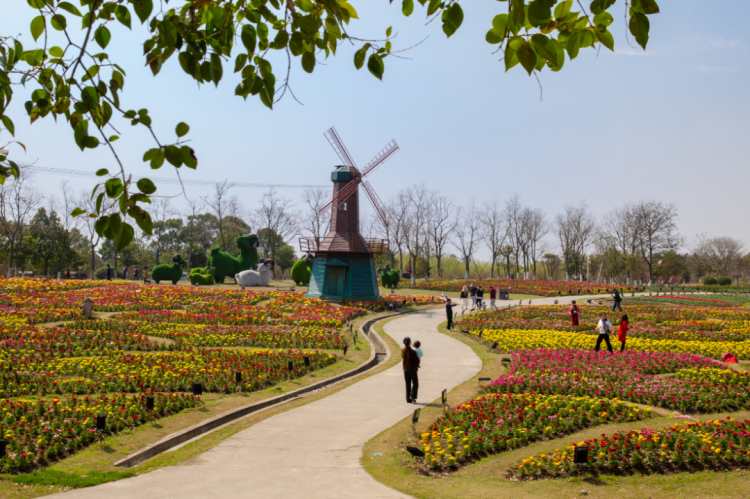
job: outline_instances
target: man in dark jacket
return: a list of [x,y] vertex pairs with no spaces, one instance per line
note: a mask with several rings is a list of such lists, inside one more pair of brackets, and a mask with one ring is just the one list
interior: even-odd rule
[[447,327],[448,332],[449,330],[449,333],[454,326],[453,321],[453,312],[452,307],[456,307],[456,304],[452,303],[450,298],[446,298],[446,303]]
[[420,359],[415,351],[411,347],[411,339],[407,337],[403,339],[404,347],[401,352],[402,360],[403,358],[403,368],[406,387],[406,397],[407,403],[411,403],[416,402],[419,384],[418,379],[418,371],[420,364]]
[[113,274],[111,266],[108,263],[106,271],[106,277],[108,281],[112,281]]
[[621,302],[622,300],[619,290],[615,289],[613,298],[614,298],[612,310],[613,312],[617,309],[622,312]]

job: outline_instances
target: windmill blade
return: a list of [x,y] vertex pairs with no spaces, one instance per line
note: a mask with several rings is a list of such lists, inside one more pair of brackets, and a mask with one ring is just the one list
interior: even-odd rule
[[348,151],[336,131],[334,127],[332,127],[325,132],[324,135],[343,163],[351,168],[356,166]]
[[375,209],[382,221],[385,227],[389,227],[390,223],[387,210],[379,198],[370,184],[367,180],[362,180],[362,184],[367,194]]
[[395,140],[391,140],[363,169],[361,175],[364,177],[386,161],[394,154],[399,150],[399,148]]
[[333,205],[335,209],[350,196],[358,187],[361,181],[361,177],[357,177],[352,180],[342,189],[327,203],[323,207],[319,209],[319,213],[324,213]]

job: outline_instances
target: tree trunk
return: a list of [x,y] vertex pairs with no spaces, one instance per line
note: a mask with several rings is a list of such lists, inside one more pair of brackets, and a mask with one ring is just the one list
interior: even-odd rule
[[469,258],[465,258],[465,279],[469,279],[469,275],[470,265]]
[[493,254],[492,258],[490,270],[490,279],[493,279],[494,277],[494,270],[496,257]]
[[410,259],[411,265],[411,269],[412,271],[410,276],[411,278],[411,284],[414,285],[416,284],[416,255],[412,254]]
[[93,243],[91,246],[91,272],[90,277],[93,281],[95,278],[95,246]]
[[436,256],[437,264],[437,276],[440,278],[442,278],[442,265],[441,267],[442,256],[443,255],[439,254]]

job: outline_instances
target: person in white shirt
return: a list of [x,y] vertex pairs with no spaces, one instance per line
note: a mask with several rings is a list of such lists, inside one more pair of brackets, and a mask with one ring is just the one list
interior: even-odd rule
[[595,351],[600,351],[600,346],[602,341],[606,342],[609,352],[613,354],[613,349],[610,340],[609,336],[611,333],[612,327],[612,323],[607,319],[606,314],[602,314],[598,323],[597,326],[599,330],[599,334],[596,342]]

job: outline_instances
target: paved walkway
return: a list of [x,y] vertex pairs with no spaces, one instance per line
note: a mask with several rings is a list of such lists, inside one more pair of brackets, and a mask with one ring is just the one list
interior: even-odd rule
[[[360,465],[363,445],[372,438],[412,413],[416,406],[406,403],[402,367],[398,365],[315,402],[267,419],[229,438],[208,451],[178,466],[171,466],[129,479],[65,493],[66,498],[133,498],[146,499],[179,498],[183,499],[219,497],[223,499],[244,498],[328,498],[367,498],[402,499],[410,497],[376,482]],[[398,344],[406,336],[422,341],[425,354],[420,371],[419,402],[427,403],[438,398],[444,388],[450,389],[474,376],[481,369],[481,361],[467,345],[437,332],[437,325],[444,320],[444,311],[437,310],[408,315],[385,324],[385,330]]]

